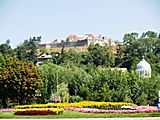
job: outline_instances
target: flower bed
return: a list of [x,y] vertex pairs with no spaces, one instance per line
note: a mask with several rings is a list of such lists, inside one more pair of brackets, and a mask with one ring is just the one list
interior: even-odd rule
[[28,105],[24,105],[16,106],[15,108],[21,109],[32,108],[44,108],[59,107],[63,107],[61,108],[65,107],[69,107],[84,108],[96,108],[100,109],[115,108],[120,108],[122,106],[136,106],[136,105],[132,103],[118,102],[101,102],[87,101],[83,101],[85,102],[70,103],[61,103],[45,104],[40,104]]
[[63,108],[57,109],[59,108],[45,108],[41,109],[18,109],[14,111],[15,113],[15,115],[42,115],[57,114],[62,114],[64,110]]
[[15,115],[45,115],[56,114],[56,112],[49,110],[27,110],[23,111],[19,111],[15,112]]
[[15,110],[16,109],[0,109],[0,112],[11,112]]
[[145,113],[156,112],[160,112],[158,109],[149,110],[149,109],[134,110],[103,110],[97,109],[83,108],[63,108],[66,110],[70,110],[78,112],[89,113],[121,113],[119,114],[124,113]]

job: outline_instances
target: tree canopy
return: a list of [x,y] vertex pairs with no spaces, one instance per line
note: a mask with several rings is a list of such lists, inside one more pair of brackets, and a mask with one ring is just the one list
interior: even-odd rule
[[10,44],[10,40],[8,40],[10,39],[6,40],[6,42],[0,45],[0,53],[4,55],[9,55],[13,56],[14,55],[14,51],[13,50],[9,44]]
[[39,37],[35,37],[31,38],[30,36],[29,40],[26,40],[20,45],[16,48],[15,49],[16,56],[19,60],[26,61],[32,61],[35,65],[37,62],[37,55],[36,51],[38,43],[41,41],[41,36]]
[[7,56],[2,56],[2,54],[0,54],[0,92],[0,99],[2,99],[3,107],[6,107],[6,101],[8,98],[12,100],[16,99],[17,101],[18,99],[19,104],[23,104],[24,100],[27,98],[34,98],[37,89],[39,89],[41,81],[40,80],[39,72],[38,68],[31,63],[29,62],[23,62],[18,60],[18,59]]

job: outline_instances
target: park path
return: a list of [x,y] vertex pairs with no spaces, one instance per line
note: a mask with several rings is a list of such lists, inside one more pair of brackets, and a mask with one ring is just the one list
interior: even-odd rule
[[[135,118],[59,118],[59,119],[57,118],[53,119],[55,118],[49,120],[160,120],[160,117],[137,117]],[[43,119],[22,119],[25,120],[45,120]],[[2,119],[5,120],[14,120],[12,119]],[[13,119],[16,120],[23,120],[21,119]]]

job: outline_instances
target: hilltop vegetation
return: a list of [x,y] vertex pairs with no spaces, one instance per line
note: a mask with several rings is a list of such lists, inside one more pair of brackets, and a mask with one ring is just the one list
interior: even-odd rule
[[[123,44],[117,44],[116,52],[113,51],[110,45],[101,46],[97,44],[95,45],[91,44],[87,49],[87,51],[81,52],[77,52],[73,50],[66,51],[64,47],[61,48],[60,52],[50,52],[52,59],[39,66],[36,67],[36,70],[40,72],[37,76],[38,77],[33,80],[35,72],[29,69],[31,68],[24,67],[24,71],[28,69],[29,79],[30,79],[37,83],[36,80],[40,78],[41,82],[40,87],[34,88],[32,92],[27,94],[22,101],[23,104],[36,102],[37,103],[44,103],[53,102],[57,91],[57,79],[58,81],[58,90],[61,97],[61,101],[64,102],[68,101],[70,102],[86,100],[99,101],[119,101],[132,102],[138,104],[146,104],[155,105],[158,100],[158,91],[160,88],[160,82],[159,78],[160,70],[160,36],[157,32],[149,31],[144,33],[140,36],[134,32],[125,34]],[[36,65],[38,55],[36,50],[37,48],[37,44],[41,41],[41,37],[33,37],[23,43],[13,50],[9,44],[9,40],[6,41],[6,43],[0,45],[0,51],[1,55],[0,62],[0,75],[2,76],[6,70],[10,69],[15,72],[10,74],[17,74],[17,79],[12,79],[11,77],[5,78],[0,77],[0,86],[4,86],[8,84],[12,80],[19,80],[24,77],[19,77],[21,71],[12,65],[14,59],[20,63],[15,62],[20,66],[26,63],[32,65]],[[152,78],[141,79],[135,71],[137,62],[141,61],[143,54],[146,60],[151,64],[152,72]],[[12,102],[18,99],[22,98],[22,96],[18,98],[19,97],[6,96],[5,99]],[[108,68],[117,68],[115,67],[127,68],[128,71],[124,72],[116,70],[111,70]],[[9,91],[13,90],[9,87],[5,87],[5,91]],[[0,88],[0,93],[4,93],[4,89]],[[16,85],[14,89],[16,89],[20,86]],[[42,50],[39,52],[46,52],[48,51]],[[29,100],[27,95],[31,94]],[[34,92],[35,93],[41,96],[35,96]],[[23,87],[28,87],[27,83]],[[5,62],[8,66],[4,66]],[[26,74],[22,74],[22,76],[26,76]],[[4,83],[1,81],[7,81]],[[1,94],[1,99],[3,98]],[[30,99],[35,98],[37,99]]]

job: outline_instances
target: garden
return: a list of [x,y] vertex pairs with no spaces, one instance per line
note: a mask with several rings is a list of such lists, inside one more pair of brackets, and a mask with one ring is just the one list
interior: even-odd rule
[[[160,65],[159,59],[160,39],[156,33],[150,31],[142,34],[142,37],[138,38],[138,34],[134,33],[124,35],[124,40],[123,45],[117,43],[116,52],[112,51],[113,48],[109,45],[101,46],[97,44],[95,45],[91,44],[88,48],[86,52],[77,52],[73,50],[65,51],[64,46],[62,47],[61,52],[48,51],[52,57],[51,59],[46,61],[41,65],[37,66],[36,64],[38,55],[43,54],[42,50],[39,50],[39,54],[36,47],[42,37],[34,37],[24,41],[24,43],[13,50],[11,48],[8,42],[0,45],[1,48],[6,47],[6,51],[0,50],[0,118],[73,118],[112,117],[135,117],[156,116],[160,116],[159,110],[157,109],[158,97],[158,92],[160,89],[160,79],[159,81]],[[143,78],[137,73],[136,68],[137,63],[141,60],[142,55],[144,55],[146,61],[151,64],[152,72],[151,78]],[[60,95],[60,99],[59,103],[54,99]],[[118,68],[126,68],[128,71],[123,71]],[[148,38],[143,38],[144,34]]]
[[116,117],[155,117],[160,116],[160,111],[154,106],[137,106],[136,104],[124,102],[104,102],[86,101],[82,101],[84,102],[66,103],[59,103],[41,104],[21,105],[15,106],[14,108],[6,109],[0,109],[0,118],[97,118]]

